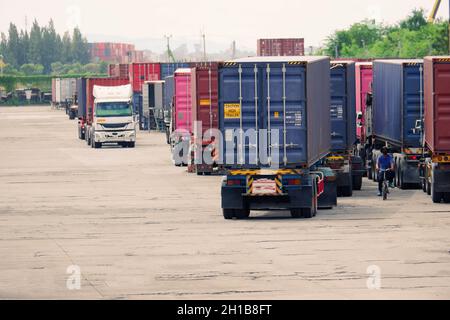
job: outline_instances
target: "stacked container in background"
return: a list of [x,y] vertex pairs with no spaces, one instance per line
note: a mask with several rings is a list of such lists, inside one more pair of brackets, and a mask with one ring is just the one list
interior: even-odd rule
[[258,56],[304,56],[304,38],[287,38],[285,39],[259,39],[257,45],[257,52]]
[[133,97],[134,113],[142,113],[142,88],[143,84],[147,81],[157,81],[161,79],[161,65],[158,63],[133,63],[129,65],[129,80],[132,86],[133,90]]
[[175,75],[174,74],[177,69],[187,68],[191,67],[189,63],[161,63],[161,79],[163,80],[168,77],[171,76]]
[[129,64],[110,64],[108,69],[108,73],[109,77],[122,78],[128,78],[129,76]]

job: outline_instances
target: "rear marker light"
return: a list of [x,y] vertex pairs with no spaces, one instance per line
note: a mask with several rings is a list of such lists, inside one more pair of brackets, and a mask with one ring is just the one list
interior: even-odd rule
[[302,182],[298,179],[288,179],[287,182],[288,185],[300,185],[301,183]]
[[242,185],[242,181],[240,180],[227,180],[227,185],[230,186],[240,186]]

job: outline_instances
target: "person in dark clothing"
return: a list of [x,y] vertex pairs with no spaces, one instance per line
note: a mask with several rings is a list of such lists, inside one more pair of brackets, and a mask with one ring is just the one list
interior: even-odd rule
[[379,193],[378,196],[382,196],[383,185],[384,179],[384,174],[386,171],[386,177],[389,182],[389,186],[393,189],[393,181],[395,177],[394,168],[394,163],[393,159],[391,155],[389,155],[387,147],[383,147],[381,151],[382,155],[378,158],[376,167],[378,174]]

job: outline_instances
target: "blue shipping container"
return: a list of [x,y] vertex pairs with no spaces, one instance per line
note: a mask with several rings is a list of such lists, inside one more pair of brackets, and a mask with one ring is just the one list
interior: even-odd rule
[[337,61],[331,63],[330,85],[331,97],[330,111],[331,119],[331,151],[343,151],[350,150],[356,141],[356,120],[355,63],[348,61]]
[[161,79],[165,80],[164,79],[170,76],[173,76],[176,70],[180,68],[189,68],[189,63],[161,63]]
[[[259,157],[262,150],[264,154],[274,155],[274,148],[278,148],[279,156],[278,163],[280,167],[293,168],[310,167],[329,153],[331,144],[330,115],[330,61],[328,57],[259,57],[240,59],[225,63],[219,69],[219,101],[220,129],[224,137],[223,150],[225,164],[229,167],[241,168],[266,167]],[[272,148],[259,142],[255,144],[247,140],[240,147],[235,130],[241,129],[245,130],[277,130],[279,135],[278,141],[272,141]],[[229,141],[235,141],[234,149],[229,150],[226,146]],[[238,159],[238,154],[242,154],[242,149],[246,159]],[[257,164],[251,163],[255,159],[259,160]],[[230,163],[229,158],[234,158],[234,163]]]
[[86,115],[86,110],[87,98],[86,89],[87,79],[85,78],[78,78],[76,84],[77,95],[78,105],[78,117],[83,119]]
[[400,147],[408,147],[417,148],[421,146],[420,133],[414,133],[413,131],[416,125],[416,121],[421,119],[421,105],[423,108],[423,94],[420,92],[423,87],[423,60],[379,60],[374,62],[373,105],[373,133],[376,139],[387,142]]

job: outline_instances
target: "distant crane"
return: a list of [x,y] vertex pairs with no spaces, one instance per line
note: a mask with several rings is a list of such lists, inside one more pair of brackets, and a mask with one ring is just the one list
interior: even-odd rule
[[428,20],[429,23],[434,23],[435,20],[441,3],[441,0],[435,0],[435,3],[431,12],[430,13]]
[[176,60],[172,51],[170,47],[170,40],[172,37],[172,35],[165,35],[164,37],[166,38],[167,42],[167,48],[168,62],[171,62],[176,63]]
[[[429,23],[434,23],[435,20],[441,3],[441,0],[435,0],[435,3],[431,12],[430,13],[428,20]],[[449,14],[448,27],[448,31],[449,51],[449,55],[450,53],[450,0],[449,1]]]

